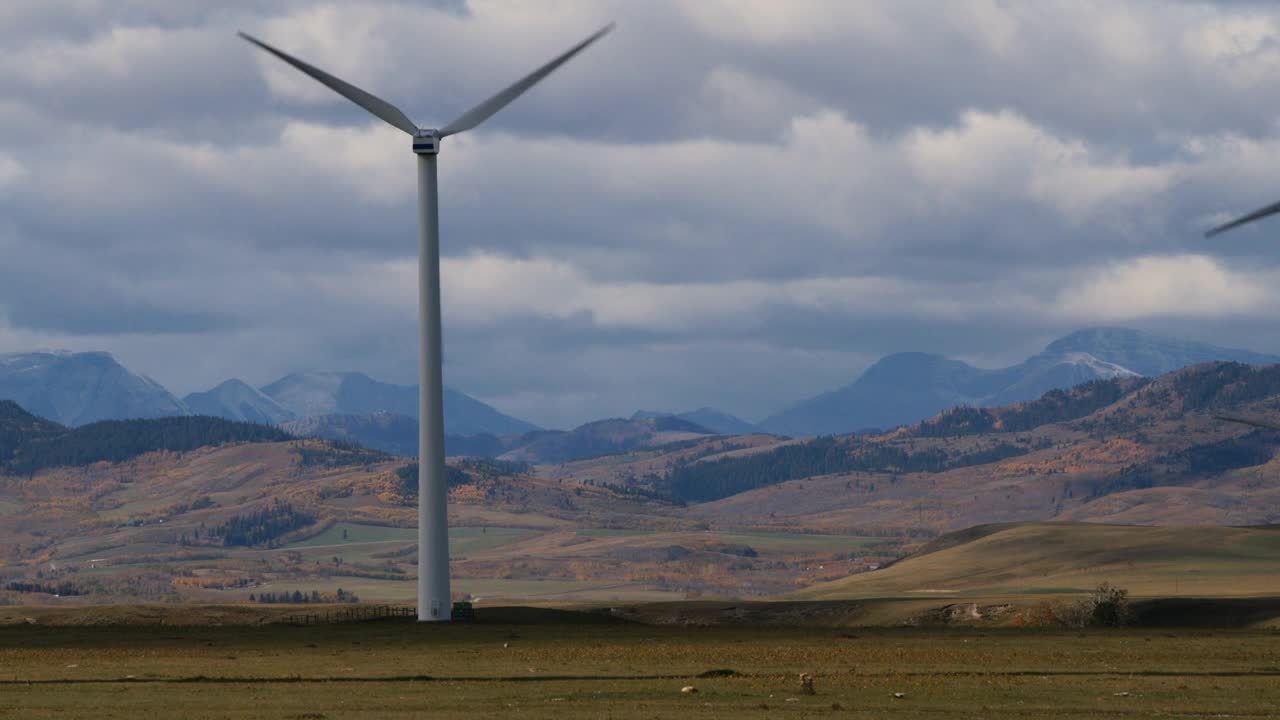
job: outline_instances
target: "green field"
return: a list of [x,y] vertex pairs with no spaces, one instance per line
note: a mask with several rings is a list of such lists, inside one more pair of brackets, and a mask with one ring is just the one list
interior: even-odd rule
[[[324,551],[320,555],[344,555],[348,549],[355,550],[358,556],[385,551],[385,547],[359,547],[387,543],[417,543],[417,528],[404,528],[347,523],[335,523],[321,533],[285,546],[284,549]],[[456,558],[472,553],[495,548],[523,537],[534,535],[536,531],[519,528],[491,527],[452,527],[449,532],[451,555]]]
[[450,554],[454,557],[465,557],[470,554],[490,550],[520,539],[536,535],[538,531],[518,528],[488,527],[454,527],[449,530],[450,546]]
[[416,528],[404,528],[358,524],[342,522],[333,524],[323,532],[300,541],[284,546],[289,549],[361,543],[370,543],[400,541],[416,541],[417,535]]
[[[1274,633],[1265,631],[1163,632],[1136,631],[893,630],[748,626],[679,627],[613,623],[598,615],[485,608],[474,625],[437,626],[387,622],[312,626],[0,626],[0,718],[114,717],[269,718],[401,717],[656,718],[1040,718],[1273,717],[1280,702],[1280,665]],[[803,672],[815,675],[815,695],[802,695],[797,677]],[[0,618],[21,616],[21,609],[6,608]],[[681,693],[684,685],[696,686],[698,693]]]

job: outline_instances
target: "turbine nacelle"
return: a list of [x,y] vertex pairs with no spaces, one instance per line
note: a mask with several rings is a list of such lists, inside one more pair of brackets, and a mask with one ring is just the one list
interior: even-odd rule
[[438,130],[434,129],[420,129],[413,135],[413,153],[420,155],[438,155],[441,136]]

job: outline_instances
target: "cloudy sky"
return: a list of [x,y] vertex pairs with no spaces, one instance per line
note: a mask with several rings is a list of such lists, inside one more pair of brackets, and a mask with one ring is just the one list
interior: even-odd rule
[[447,383],[509,412],[548,427],[645,409],[678,411],[710,404],[752,419],[848,381],[884,353],[907,350],[938,352],[988,367],[1016,362],[1061,334],[1090,325],[1123,326],[1280,353],[1280,220],[1206,242],[1203,228],[1280,198],[1280,10],[1243,2],[921,0],[373,1],[44,0],[0,4],[0,352],[104,349],[182,395],[235,376],[258,385],[301,369],[361,370],[385,381],[416,380],[415,168],[407,137],[234,36],[241,28],[396,103],[422,125],[440,125],[612,19],[618,29],[477,131],[446,140],[440,160]]

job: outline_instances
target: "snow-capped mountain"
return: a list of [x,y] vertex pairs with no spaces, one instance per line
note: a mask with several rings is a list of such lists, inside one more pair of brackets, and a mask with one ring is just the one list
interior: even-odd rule
[[1204,343],[1157,336],[1130,329],[1110,328],[1092,328],[1075,332],[1049,344],[1043,354],[1049,355],[1064,355],[1073,351],[1085,352],[1101,360],[1119,365],[1143,376],[1154,377],[1191,365],[1205,362],[1225,360],[1252,365],[1265,365],[1280,362],[1280,357],[1246,350],[1223,348]]
[[274,425],[293,419],[296,415],[260,391],[237,379],[231,379],[206,392],[191,393],[182,400],[193,414],[221,417],[232,420]]
[[1082,330],[1055,341],[1042,352],[1017,365],[1000,369],[979,369],[958,360],[924,353],[900,353],[886,356],[866,370],[854,383],[805,401],[763,420],[758,426],[765,431],[796,436],[847,433],[874,428],[888,428],[919,421],[958,405],[996,406],[1036,399],[1049,390],[1071,387],[1091,380],[1127,376],[1154,376],[1197,363],[1220,359],[1251,364],[1280,363],[1280,357],[1156,336],[1129,329],[1095,328]]
[[[323,415],[385,412],[407,416],[416,420],[418,415],[418,386],[406,386],[380,382],[361,373],[351,372],[302,372],[289,375],[261,388],[262,392],[300,418]],[[443,390],[446,432],[455,435],[492,434],[501,435],[522,433],[538,429],[533,424],[505,415],[487,404],[447,387]]]
[[162,417],[189,414],[186,406],[161,385],[143,375],[130,371],[105,352],[35,352],[0,355],[0,399],[12,400],[31,413],[71,427],[108,419]]
[[[76,426],[103,420],[146,418],[199,414],[274,425],[297,418],[342,413],[390,412],[417,418],[417,387],[382,383],[359,373],[310,372],[292,374],[259,390],[237,380],[229,380],[208,391],[190,394],[182,401],[152,379],[123,367],[107,352],[37,352],[0,355],[0,400],[12,400],[28,412],[68,426]],[[462,393],[445,388],[446,428],[451,435],[518,434],[538,429],[534,425],[506,415]]]

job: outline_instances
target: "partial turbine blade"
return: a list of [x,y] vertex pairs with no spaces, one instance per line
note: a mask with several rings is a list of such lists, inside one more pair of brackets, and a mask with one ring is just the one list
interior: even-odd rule
[[1214,228],[1205,233],[1205,238],[1210,237],[1239,226],[1271,215],[1280,212],[1280,201],[1260,209],[1249,214]]
[[1219,420],[1247,425],[1255,427],[1277,431],[1280,431],[1280,424],[1273,423],[1263,420],[1221,415],[1214,415],[1213,418]]
[[238,32],[240,37],[285,61],[358,105],[377,117],[411,135],[417,135],[418,128],[402,111],[389,103],[367,92],[265,43],[243,32]]
[[439,136],[443,137],[472,129],[500,110],[571,58],[614,28],[615,24],[611,23],[586,39],[517,82],[471,109],[447,125],[439,131]]

